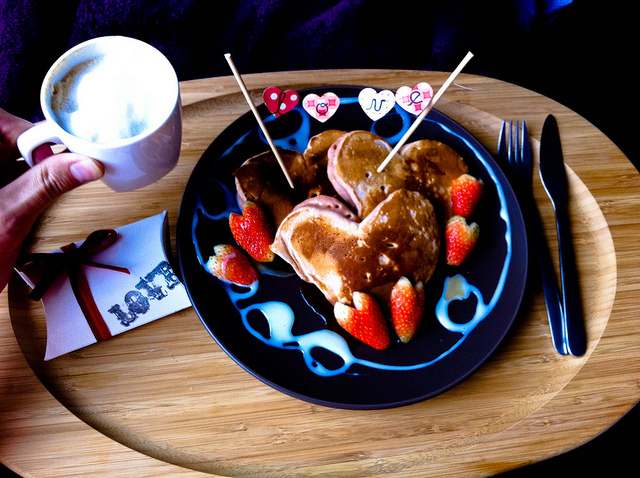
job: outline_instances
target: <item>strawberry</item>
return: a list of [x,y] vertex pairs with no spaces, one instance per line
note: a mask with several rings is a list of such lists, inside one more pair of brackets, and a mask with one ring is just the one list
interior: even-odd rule
[[214,255],[210,257],[207,263],[207,267],[212,274],[222,280],[242,285],[250,285],[258,280],[258,273],[249,260],[240,249],[232,245],[224,244],[214,246]]
[[459,266],[475,246],[479,236],[479,226],[475,223],[468,224],[465,218],[461,216],[453,216],[448,220],[445,230],[446,254],[447,264],[457,266]]
[[339,325],[355,338],[378,350],[382,350],[388,347],[390,341],[389,334],[383,313],[374,298],[369,294],[358,292],[353,292],[353,298],[354,308],[339,302],[334,305],[334,314]]
[[484,185],[482,181],[468,174],[463,174],[452,182],[450,189],[451,205],[453,215],[458,215],[466,218],[470,216],[478,202],[482,193]]
[[273,229],[264,211],[258,204],[251,201],[247,201],[244,206],[242,215],[231,213],[229,219],[230,228],[234,238],[241,247],[255,260],[259,262],[270,262],[274,260],[275,254],[271,251],[270,246],[274,241],[274,236]]
[[422,318],[425,300],[424,287],[421,281],[414,287],[410,280],[405,277],[401,277],[392,289],[390,300],[391,310],[391,321],[399,338],[402,343],[406,343],[413,338]]

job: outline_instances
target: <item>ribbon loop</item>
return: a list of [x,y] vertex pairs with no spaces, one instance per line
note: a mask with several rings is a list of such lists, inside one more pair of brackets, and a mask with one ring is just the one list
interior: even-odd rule
[[105,229],[103,230],[99,230],[92,232],[80,246],[78,246],[78,250],[81,254],[92,255],[107,249],[117,241],[117,232],[112,229]]
[[108,249],[117,241],[117,232],[111,228],[92,232],[79,247],[74,242],[62,247],[60,252],[26,254],[19,259],[16,268],[19,272],[25,271],[37,265],[43,269],[43,274],[28,297],[33,300],[40,300],[51,286],[60,273],[66,269],[73,292],[80,307],[96,339],[101,341],[112,336],[108,327],[99,311],[92,294],[82,266],[91,266],[128,274],[131,272],[126,268],[98,263],[89,260],[90,256]]

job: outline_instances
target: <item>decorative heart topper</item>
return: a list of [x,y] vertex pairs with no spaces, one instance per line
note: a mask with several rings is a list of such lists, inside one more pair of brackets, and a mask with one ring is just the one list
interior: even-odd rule
[[308,114],[317,120],[324,123],[326,121],[334,115],[340,105],[340,98],[335,94],[331,92],[327,92],[321,96],[314,94],[310,94],[305,97],[303,101],[303,107]]
[[416,115],[418,115],[427,107],[433,96],[433,89],[427,82],[421,82],[412,88],[405,86],[400,87],[397,91],[395,97],[397,104],[410,113]]
[[278,87],[268,87],[263,93],[263,100],[269,111],[278,117],[292,110],[299,102],[299,96],[296,91],[290,90],[283,92]]
[[383,90],[379,92],[372,88],[364,88],[359,94],[358,99],[360,104],[364,111],[371,119],[375,121],[381,118],[389,112],[394,106],[396,102],[393,92],[387,90]]

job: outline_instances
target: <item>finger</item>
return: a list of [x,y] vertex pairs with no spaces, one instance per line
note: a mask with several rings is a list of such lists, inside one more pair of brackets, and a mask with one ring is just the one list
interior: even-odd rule
[[33,161],[35,165],[47,158],[54,154],[50,144],[41,144],[34,149],[32,154],[33,156]]
[[14,160],[20,156],[16,145],[18,136],[23,132],[33,126],[29,121],[22,119],[11,114],[0,108],[0,166],[6,163],[10,160]]
[[21,244],[33,226],[39,214],[58,196],[82,184],[102,177],[103,173],[102,165],[88,157],[70,153],[65,153],[53,156],[28,170],[12,182],[0,189],[0,230],[2,234],[0,238],[0,291],[5,287],[14,264],[19,254]]
[[81,185],[101,178],[104,173],[102,165],[98,162],[88,157],[73,153],[62,153],[48,158],[28,170],[18,178],[0,190],[0,202],[5,220],[18,221],[26,226],[25,235],[29,231],[39,214],[59,196]]
[[3,139],[3,142],[7,145],[14,148],[16,147],[17,137],[24,131],[33,126],[31,122],[13,115],[0,108],[0,133]]
[[[17,147],[17,138],[25,131],[33,126],[31,122],[11,114],[0,108],[0,165],[7,163],[10,160],[14,160],[21,157]],[[44,144],[35,148],[33,152],[34,163],[37,163],[52,155],[53,151],[50,144]]]

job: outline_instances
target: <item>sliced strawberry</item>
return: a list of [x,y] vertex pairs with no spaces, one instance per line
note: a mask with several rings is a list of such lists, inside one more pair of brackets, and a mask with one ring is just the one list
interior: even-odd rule
[[207,267],[212,274],[220,279],[237,284],[249,286],[258,280],[258,273],[249,260],[240,249],[232,245],[224,244],[214,246],[214,255],[210,257],[207,263]]
[[402,343],[406,343],[413,338],[422,319],[425,301],[424,287],[421,281],[414,287],[410,280],[405,277],[401,277],[392,289],[390,301],[391,309],[391,320],[397,335]]
[[241,247],[255,260],[259,262],[270,262],[274,260],[275,254],[271,251],[270,246],[274,241],[274,236],[273,229],[269,220],[263,209],[256,203],[251,201],[247,201],[244,206],[242,215],[231,213],[229,220],[231,232],[234,238]]
[[479,236],[479,226],[475,223],[468,224],[465,218],[461,216],[453,216],[447,223],[445,230],[446,252],[447,264],[457,266],[459,266],[475,246]]
[[468,174],[463,174],[454,180],[450,187],[452,214],[461,216],[467,218],[470,216],[481,197],[484,185],[482,181]]
[[378,350],[382,350],[388,347],[390,341],[388,329],[382,312],[378,304],[374,298],[368,294],[359,292],[355,292],[353,295],[354,308],[339,302],[335,304],[334,310],[334,314],[339,325],[355,338]]

